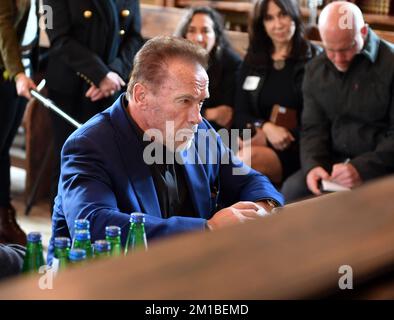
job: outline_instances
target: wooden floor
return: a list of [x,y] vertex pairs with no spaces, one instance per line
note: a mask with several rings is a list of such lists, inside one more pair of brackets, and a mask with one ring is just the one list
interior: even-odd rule
[[25,170],[11,166],[11,187],[12,203],[17,211],[17,219],[21,227],[26,233],[34,231],[41,232],[43,237],[43,242],[44,250],[46,251],[51,233],[51,219],[49,201],[46,199],[41,200],[33,206],[28,216],[25,215],[26,206],[24,193],[25,189]]

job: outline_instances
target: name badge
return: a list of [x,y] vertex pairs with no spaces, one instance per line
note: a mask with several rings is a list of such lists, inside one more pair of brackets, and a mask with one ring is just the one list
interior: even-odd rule
[[249,91],[251,91],[256,90],[260,81],[260,77],[256,76],[247,76],[243,84],[243,89]]

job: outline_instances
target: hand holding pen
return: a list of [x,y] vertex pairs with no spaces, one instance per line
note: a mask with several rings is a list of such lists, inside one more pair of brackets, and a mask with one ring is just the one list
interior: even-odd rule
[[350,163],[350,159],[348,157],[344,162],[335,164],[332,169],[332,171],[330,177],[330,181],[334,182],[348,188],[353,188],[361,184],[362,180],[356,168]]

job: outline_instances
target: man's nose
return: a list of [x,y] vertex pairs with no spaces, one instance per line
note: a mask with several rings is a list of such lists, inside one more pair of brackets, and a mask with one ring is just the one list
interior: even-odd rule
[[346,56],[343,52],[335,52],[335,58],[334,56],[335,61],[340,62],[340,61],[344,61]]
[[202,121],[202,116],[200,110],[201,112],[200,104],[198,104],[194,107],[193,107],[189,114],[189,123],[190,121],[193,125],[197,125],[201,123]]

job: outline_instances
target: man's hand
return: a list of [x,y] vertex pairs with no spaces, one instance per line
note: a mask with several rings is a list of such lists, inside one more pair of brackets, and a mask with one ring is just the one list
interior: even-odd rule
[[258,212],[261,208],[260,206],[253,202],[241,201],[229,207],[223,209],[219,211],[207,222],[208,226],[211,230],[216,230],[228,226],[240,223],[240,222],[244,222],[247,220],[252,220],[257,218],[261,216]]
[[31,97],[30,90],[32,89],[36,89],[36,86],[33,80],[25,75],[25,73],[21,72],[22,73],[18,73],[15,77],[15,79],[17,94],[20,96],[22,96],[28,99],[31,99],[32,95]]
[[111,71],[109,72],[108,72],[105,78],[101,80],[100,85],[99,83],[99,88],[103,93],[105,97],[107,97],[113,95],[118,91],[122,88],[121,87],[125,85],[125,83],[123,80],[117,73]]
[[323,179],[329,179],[330,175],[326,172],[326,170],[319,166],[320,167],[316,167],[309,171],[306,178],[306,183],[308,188],[312,193],[316,195],[320,195],[322,193],[321,192],[318,186],[319,181]]
[[99,100],[105,97],[104,93],[98,88],[94,85],[91,85],[91,86],[88,90],[85,95],[85,97],[90,98],[92,102],[98,101]]
[[233,109],[229,106],[225,105],[221,105],[214,108],[207,108],[205,111],[205,118],[209,121],[214,121],[221,126],[227,128],[229,128],[230,125],[232,120],[233,114]]
[[341,163],[339,163],[334,165],[332,170],[331,177],[331,181],[336,183],[345,187],[352,188],[356,187],[362,184],[362,180],[357,170],[352,164],[348,163],[347,164]]
[[295,139],[291,133],[288,129],[284,127],[278,126],[270,122],[266,122],[263,126],[262,128],[268,140],[276,150],[284,150],[289,147],[291,143],[295,141]]

